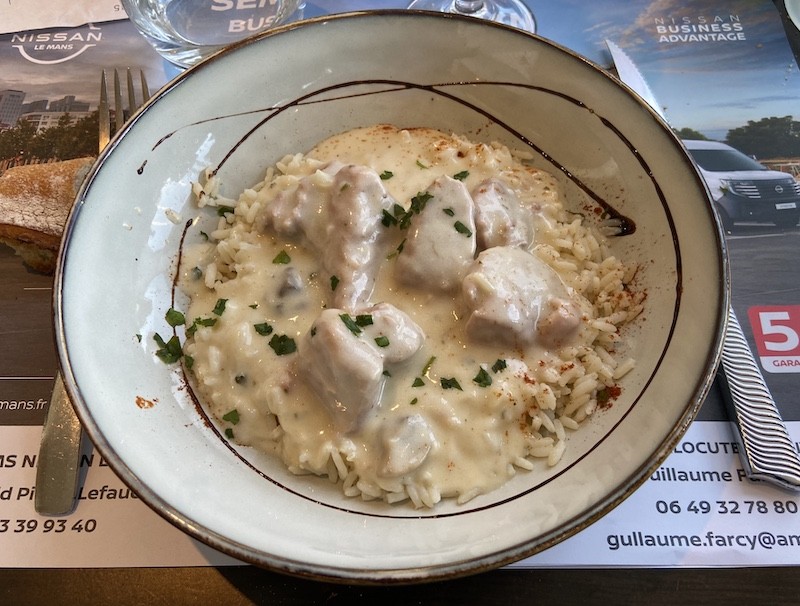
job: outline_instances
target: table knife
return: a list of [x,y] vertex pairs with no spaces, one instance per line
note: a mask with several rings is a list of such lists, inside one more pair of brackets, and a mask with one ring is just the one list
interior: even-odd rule
[[726,406],[740,444],[740,455],[746,475],[752,480],[768,482],[790,491],[800,491],[800,458],[788,432],[779,410],[774,401],[733,310],[729,309],[727,328],[723,343],[721,367],[718,373]]
[[61,374],[57,373],[50,403],[43,428],[42,443],[47,444],[48,448],[41,448],[38,455],[34,504],[37,512],[48,515],[67,515],[76,507],[74,499],[79,478],[80,455],[82,438],[82,427],[72,407],[72,403],[66,392]]

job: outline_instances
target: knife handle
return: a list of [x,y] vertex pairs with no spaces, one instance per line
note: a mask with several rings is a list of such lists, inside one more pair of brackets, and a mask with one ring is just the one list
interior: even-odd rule
[[50,404],[46,415],[37,462],[35,499],[34,504],[36,512],[45,515],[59,516],[69,514],[75,507],[76,489],[79,481],[82,428],[65,388],[61,374],[57,373]]
[[790,491],[800,491],[800,458],[750,348],[732,307],[728,315],[728,324],[723,343],[722,359],[720,377],[723,389],[723,396],[737,436],[740,442],[740,456],[747,475],[752,480],[768,482]]

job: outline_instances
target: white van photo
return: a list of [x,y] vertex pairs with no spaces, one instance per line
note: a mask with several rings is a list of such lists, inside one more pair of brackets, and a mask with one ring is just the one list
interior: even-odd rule
[[790,174],[769,169],[736,149],[721,142],[700,140],[682,140],[706,182],[724,228],[729,231],[734,223],[747,221],[771,223],[782,228],[796,226],[800,217],[800,183]]

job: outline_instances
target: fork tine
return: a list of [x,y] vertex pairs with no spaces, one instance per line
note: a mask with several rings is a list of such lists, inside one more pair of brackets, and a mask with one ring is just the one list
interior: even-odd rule
[[130,68],[126,68],[127,89],[128,99],[128,104],[129,114],[132,114],[137,108],[136,96],[133,83],[133,79],[132,74]]
[[[63,377],[58,371],[42,433],[42,439],[37,457],[35,510],[42,515],[61,516],[71,513],[76,508],[76,495],[79,479],[80,458],[83,433],[82,426],[73,408],[72,403],[64,387]],[[110,116],[106,70],[101,70],[100,97],[98,108],[98,152],[102,152],[110,141]],[[118,69],[114,69],[114,99],[116,130],[120,130],[125,121]],[[136,110],[136,102],[131,73],[128,68],[127,83],[130,114]],[[141,76],[145,101],[150,96],[142,72]]]
[[114,95],[115,117],[115,124],[117,133],[121,129],[124,123],[124,111],[122,101],[120,82],[118,70],[114,69]]
[[142,100],[143,104],[147,102],[150,97],[150,93],[144,70],[140,70],[140,77],[142,92],[143,99]]
[[99,147],[98,152],[102,152],[109,142],[110,136],[110,118],[106,77],[106,73],[103,69],[101,73],[100,100],[98,111],[99,131]]

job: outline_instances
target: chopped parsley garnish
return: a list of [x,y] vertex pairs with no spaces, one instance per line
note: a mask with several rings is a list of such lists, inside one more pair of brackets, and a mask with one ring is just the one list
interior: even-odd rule
[[159,348],[155,353],[158,358],[164,363],[169,364],[177,362],[183,354],[180,342],[177,336],[172,336],[166,343],[158,333],[154,333],[154,339]]
[[470,237],[472,234],[471,230],[460,221],[456,221],[454,224],[454,229],[461,234],[465,235],[466,237]]
[[370,314],[360,314],[355,317],[355,322],[357,326],[362,327],[368,326],[373,324],[373,316]]
[[394,176],[393,172],[389,171],[390,170],[386,170],[382,172],[381,172],[379,176],[381,180],[386,180],[390,179]]
[[410,210],[404,214],[399,220],[399,225],[400,229],[407,229],[410,225],[411,219],[414,214]]
[[427,192],[419,192],[416,196],[412,197],[410,206],[411,210],[414,214],[418,214],[422,212],[427,204],[433,197],[433,195]]
[[384,336],[379,336],[374,339],[375,343],[380,347],[386,347],[390,344],[388,337]]
[[382,212],[382,218],[381,222],[383,226],[388,227],[398,224],[398,219],[386,210],[384,209]]
[[192,370],[194,363],[194,359],[193,357],[188,355],[184,355],[183,358],[185,365],[188,370]]
[[220,316],[224,313],[226,305],[228,299],[221,298],[217,300],[217,301],[212,311],[215,315]]
[[387,259],[390,259],[402,253],[406,241],[405,237],[398,246],[395,251],[387,255]]
[[455,179],[461,181],[465,180],[469,175],[469,171],[465,170],[453,175],[454,180]]
[[220,205],[219,207],[218,205],[216,212],[218,216],[223,216],[234,212],[234,207],[224,205]]
[[232,425],[238,425],[239,421],[239,411],[234,408],[222,415],[222,421],[226,421]]
[[258,334],[262,336],[266,336],[270,335],[273,331],[272,327],[269,323],[266,322],[262,323],[254,324],[254,328]]
[[507,367],[507,365],[506,361],[502,359],[497,359],[491,368],[494,373],[497,373],[503,370]]
[[361,327],[357,323],[348,313],[343,313],[339,315],[339,316],[347,328],[355,335],[359,335],[362,331]]
[[392,210],[391,214],[388,210],[384,209],[381,214],[381,223],[386,227],[391,227],[392,225],[396,225],[407,215],[406,209],[401,206],[396,202],[392,206]]
[[440,381],[441,387],[444,389],[457,389],[463,391],[457,379],[453,378],[441,378]]
[[285,250],[282,250],[273,258],[272,263],[275,264],[288,264],[291,262],[291,258]]
[[272,336],[269,342],[269,345],[278,356],[290,354],[296,351],[296,343],[292,338],[286,335],[276,335],[278,334]]
[[186,335],[189,337],[193,336],[196,331],[198,327],[211,327],[215,325],[218,319],[214,318],[195,318],[190,326],[186,330]]
[[138,333],[135,336],[138,342],[140,343],[142,339],[142,335]]
[[427,192],[420,192],[412,198],[409,210],[405,211],[399,218],[399,225],[400,229],[407,229],[409,226],[413,215],[421,213],[425,208],[427,204],[433,197],[433,195]]
[[229,428],[225,428],[224,432],[226,437],[229,439],[233,439],[234,437],[234,433],[232,429],[233,428],[227,427]]
[[185,318],[184,314],[177,310],[171,308],[165,313],[165,318],[167,322],[170,326],[174,327],[185,324]]
[[257,303],[255,303],[248,306],[252,309],[257,309],[259,306],[259,304]]
[[382,376],[390,377],[392,376],[390,372],[388,370],[384,370],[382,374],[384,375]]
[[418,161],[417,159],[416,164],[419,168],[425,169],[430,168],[424,164],[419,160]]
[[431,356],[423,368],[422,372],[422,376],[427,376],[431,369],[436,359],[436,357],[435,356]]
[[412,382],[412,387],[419,387],[424,386],[425,383],[421,377],[415,377],[413,384]]
[[419,399],[415,397],[410,401],[410,405],[414,405],[417,404],[418,400]]
[[340,282],[340,280],[336,275],[332,275],[330,279],[330,284],[332,292],[333,291],[335,291],[338,286]]
[[445,213],[445,214],[451,217],[452,217],[455,215],[455,211],[451,208],[448,207],[441,210]]
[[488,372],[482,367],[481,367],[477,375],[472,380],[481,387],[487,387],[492,384],[492,379]]

